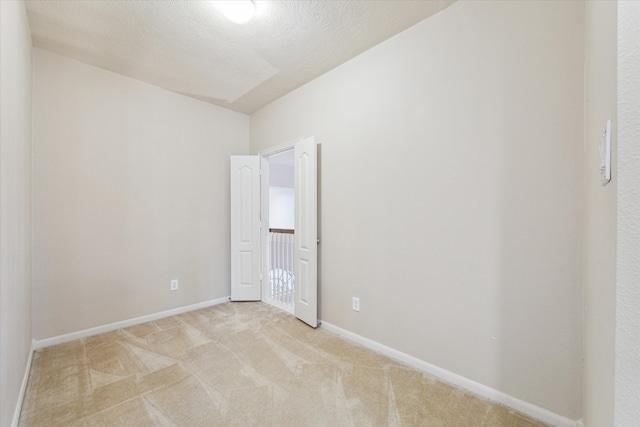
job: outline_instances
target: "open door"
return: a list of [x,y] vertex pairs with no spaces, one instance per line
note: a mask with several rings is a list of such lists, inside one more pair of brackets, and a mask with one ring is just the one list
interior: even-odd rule
[[[256,301],[261,299],[261,280],[268,282],[263,285],[270,286],[269,250],[266,244],[266,237],[269,228],[268,215],[268,161],[260,156],[231,156],[231,301]],[[294,313],[296,317],[313,327],[318,326],[317,309],[318,299],[317,278],[317,149],[314,138],[310,137],[294,144],[295,202],[295,236],[294,259],[295,301]]]
[[260,161],[258,156],[231,156],[231,231],[231,301],[257,301],[261,299],[260,270],[261,266],[260,247],[261,238],[260,233]]
[[315,328],[318,324],[317,309],[318,296],[317,288],[317,153],[316,140],[312,137],[296,143],[294,149],[295,197],[295,238],[294,261],[295,291],[295,302],[294,313],[296,317]]

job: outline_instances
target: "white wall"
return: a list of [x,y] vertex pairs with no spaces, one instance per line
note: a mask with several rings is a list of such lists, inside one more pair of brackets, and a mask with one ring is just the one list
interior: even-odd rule
[[268,157],[269,165],[269,227],[281,229],[294,229],[295,225],[294,214],[294,165],[293,150],[288,150],[283,152],[274,154]]
[[[248,116],[233,112],[34,48],[33,185],[33,267],[34,334],[36,339],[42,339],[223,297],[230,294],[229,221],[229,155],[248,153]],[[174,292],[168,291],[170,279],[179,279],[181,290]]]
[[270,163],[269,170],[269,185],[274,187],[289,188],[294,189],[294,169],[293,165],[284,165],[275,163]]
[[[616,263],[616,194],[618,182],[617,169],[616,73],[617,65],[617,2],[605,1],[587,1],[585,17],[585,108],[584,179],[585,201],[584,232],[584,383],[583,414],[585,426],[613,426],[615,335]],[[613,120],[612,181],[604,188],[600,182],[600,160],[598,148],[608,118]]]
[[295,196],[293,188],[279,187],[273,187],[269,186],[269,228],[284,229],[294,230],[295,226],[294,210],[295,210],[294,200]]
[[618,55],[617,59],[618,101],[618,140],[619,144],[618,159],[617,230],[618,236],[617,246],[616,315],[616,349],[614,425],[618,427],[635,426],[640,425],[640,190],[640,13],[640,3],[633,1],[620,1],[618,8]]
[[30,30],[23,1],[0,1],[0,245],[0,426],[10,426],[20,399],[21,386],[27,369],[32,340],[31,301],[31,105],[32,54]]
[[[581,416],[581,346],[583,90],[584,6],[583,2],[459,2],[251,115],[251,149],[253,153],[299,137],[316,136],[322,155],[321,176],[320,317],[325,321],[571,419]],[[360,296],[361,312],[351,311],[351,296]]]

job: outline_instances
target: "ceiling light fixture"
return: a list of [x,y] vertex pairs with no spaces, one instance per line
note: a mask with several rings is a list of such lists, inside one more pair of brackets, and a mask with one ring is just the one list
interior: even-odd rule
[[230,21],[240,24],[247,23],[255,15],[256,9],[254,2],[251,0],[234,0],[230,1],[215,1],[214,3]]

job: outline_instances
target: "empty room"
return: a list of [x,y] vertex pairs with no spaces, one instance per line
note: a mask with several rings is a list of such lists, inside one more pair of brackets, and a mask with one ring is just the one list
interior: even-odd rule
[[0,0],[0,426],[480,426],[637,427],[640,423],[640,26],[640,1],[436,0],[234,1]]

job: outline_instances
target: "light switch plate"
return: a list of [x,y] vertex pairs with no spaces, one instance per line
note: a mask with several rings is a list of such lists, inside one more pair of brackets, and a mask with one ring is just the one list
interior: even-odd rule
[[601,143],[599,147],[600,161],[601,183],[604,186],[610,182],[611,178],[611,142],[612,124],[611,120],[608,120],[606,126],[605,130],[602,136]]

